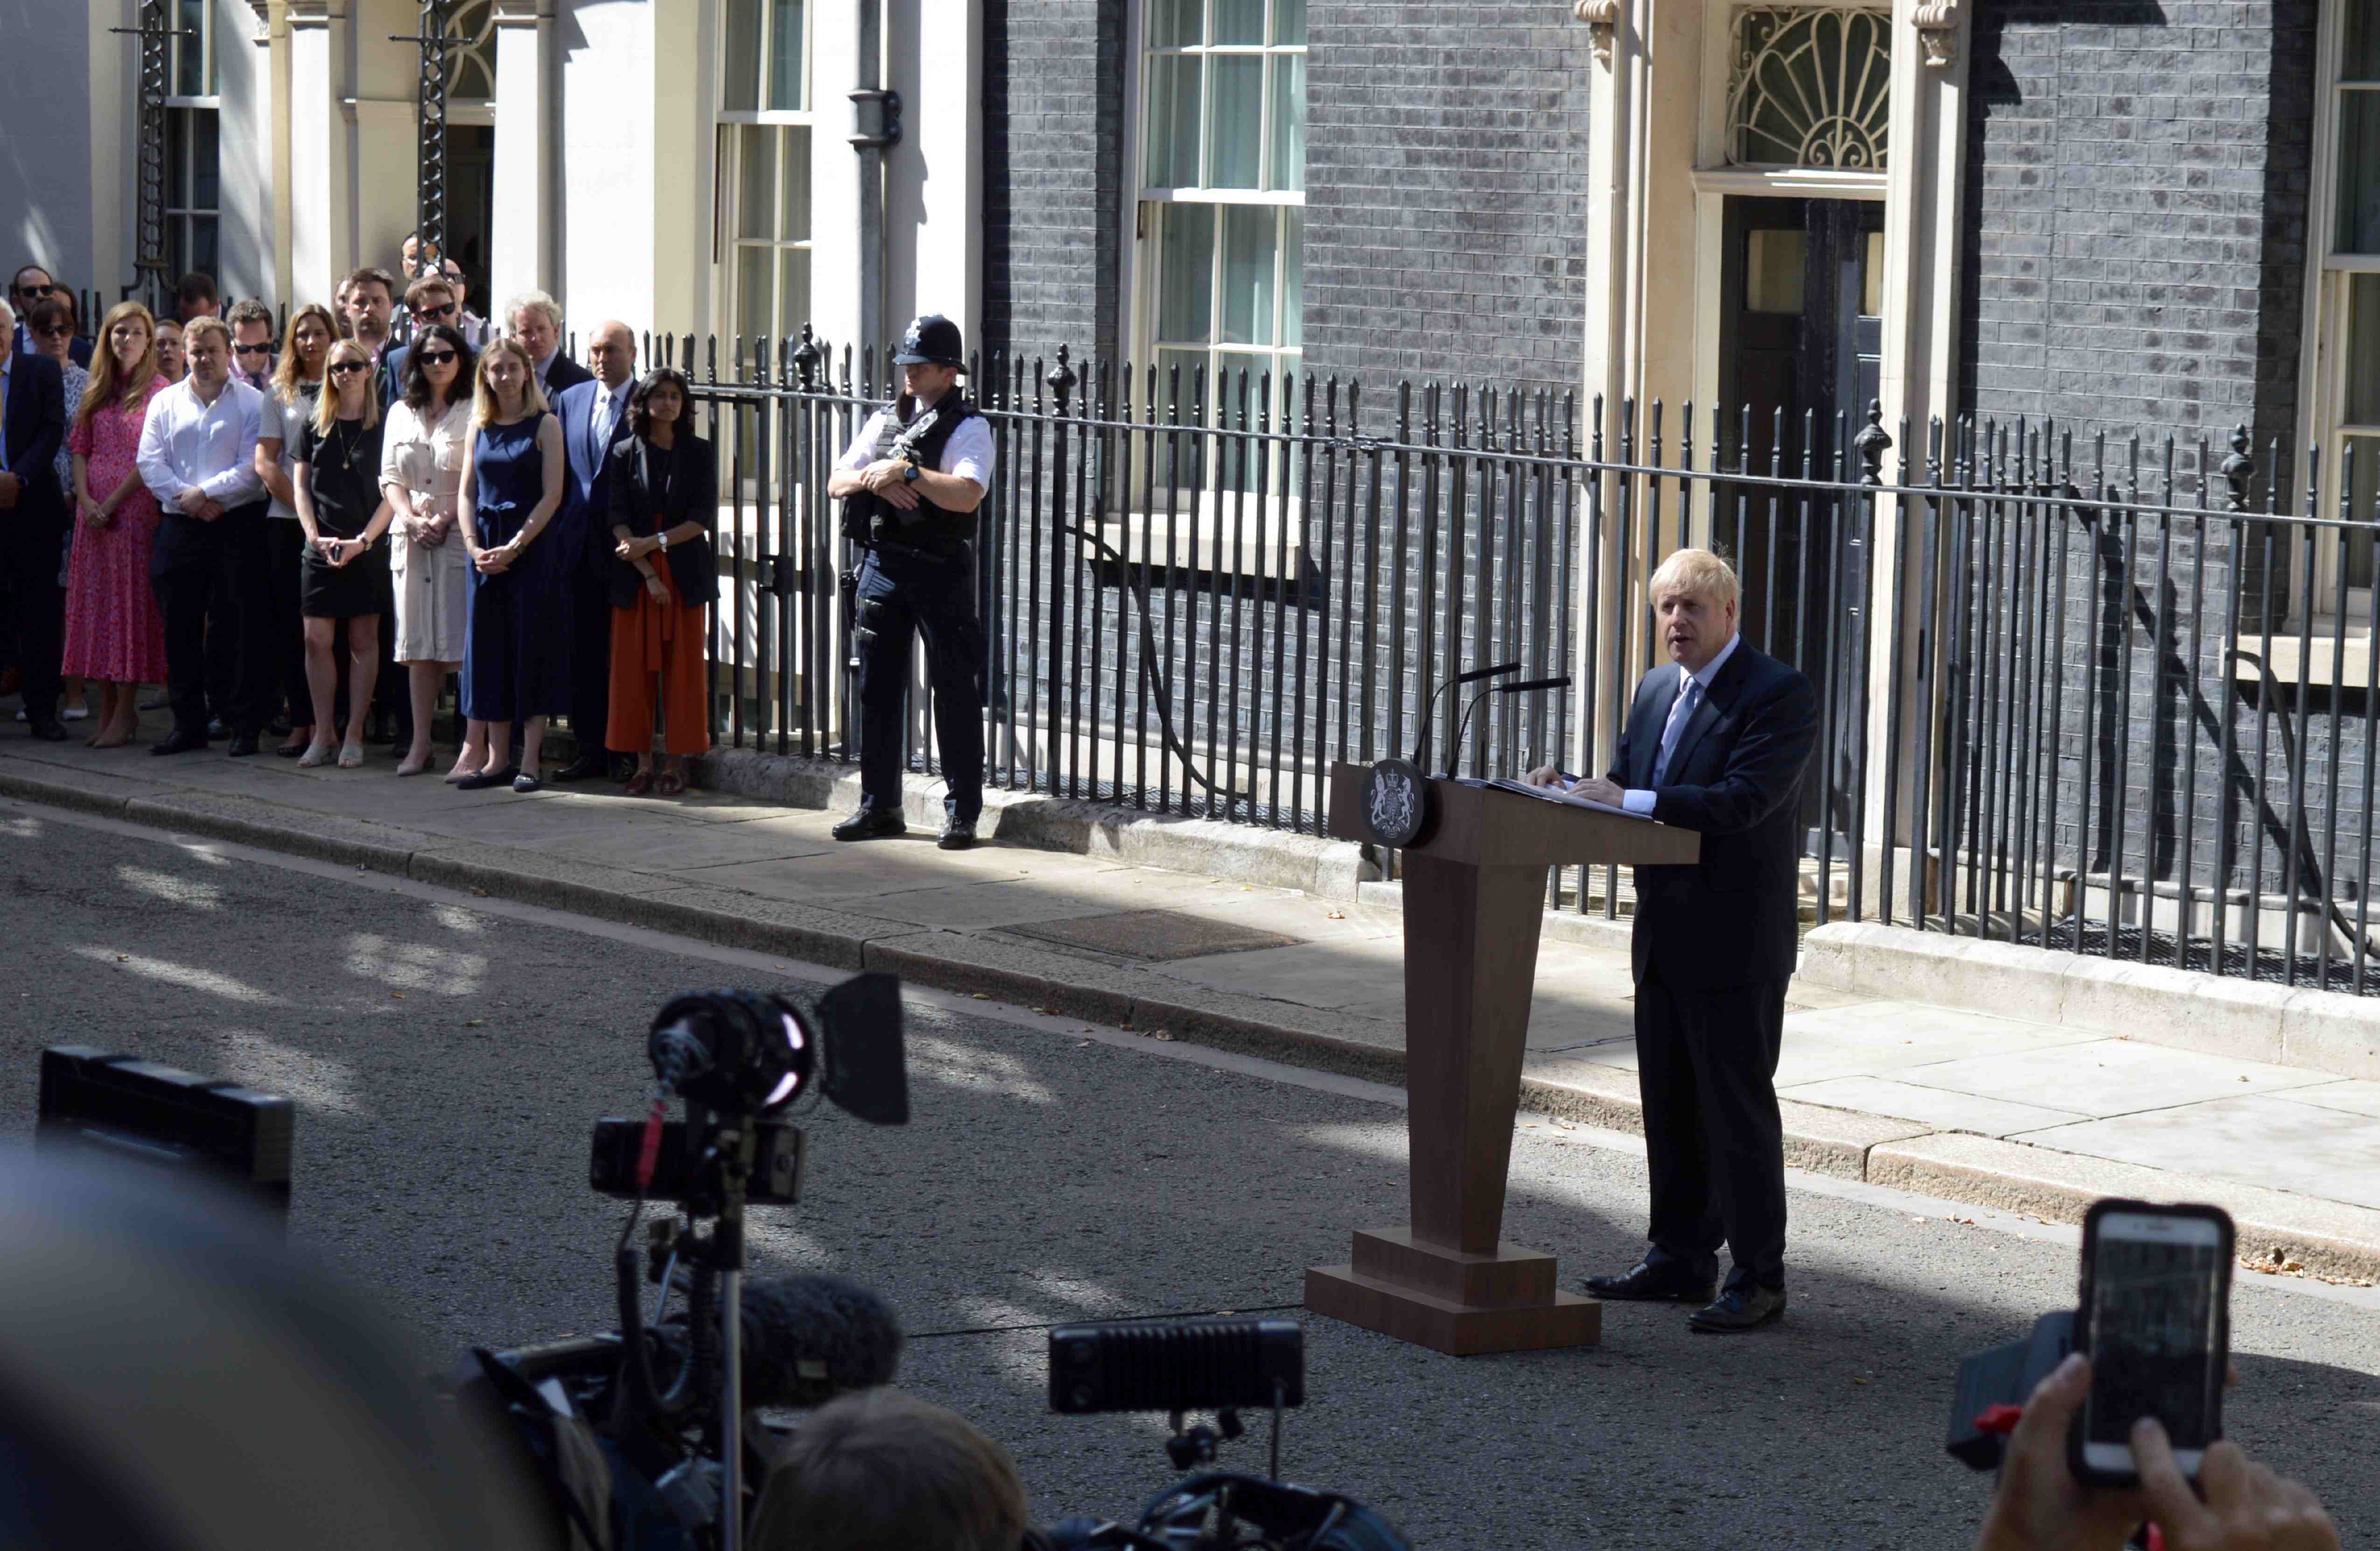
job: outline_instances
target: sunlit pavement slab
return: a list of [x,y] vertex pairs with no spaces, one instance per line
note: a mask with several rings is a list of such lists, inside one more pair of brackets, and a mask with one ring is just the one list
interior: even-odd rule
[[[84,810],[173,831],[243,842],[844,967],[880,966],[949,989],[1313,1066],[1394,1079],[1402,1059],[1402,917],[1373,889],[1363,903],[1069,852],[996,845],[942,853],[917,818],[906,839],[838,846],[827,833],[841,815],[700,792],[681,801],[629,798],[609,783],[517,794],[456,792],[432,776],[398,781],[380,756],[362,771],[298,770],[293,762],[39,745],[0,735],[0,797]],[[1792,1163],[1820,1173],[1908,1185],[2063,1221],[2117,1185],[2160,1197],[2236,1201],[2259,1246],[2340,1276],[2380,1276],[2380,1081],[2113,1038],[2097,1032],[1798,981],[1790,995],[1779,1082]],[[1541,947],[1523,1103],[1549,1121],[1637,1129],[1631,982],[1622,935],[1589,929],[1548,934]]]

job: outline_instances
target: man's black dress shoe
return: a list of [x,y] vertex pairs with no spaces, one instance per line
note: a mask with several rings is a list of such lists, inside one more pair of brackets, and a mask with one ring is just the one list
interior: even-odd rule
[[1658,1267],[1642,1261],[1620,1276],[1587,1276],[1583,1286],[1589,1296],[1607,1301],[1670,1301],[1698,1304],[1709,1302],[1717,1288],[1717,1267],[1703,1269],[1674,1262]]
[[233,735],[227,748],[227,756],[237,758],[256,755],[260,751],[260,736],[254,732],[243,732]]
[[1726,1289],[1717,1300],[1690,1316],[1689,1326],[1697,1333],[1745,1333],[1779,1320],[1787,1307],[1786,1289],[1762,1288],[1744,1283]]
[[218,716],[210,720],[206,730],[209,738],[221,738],[229,736],[229,730],[225,723]]
[[583,755],[552,773],[550,778],[557,782],[566,783],[605,777],[611,774],[612,763],[608,753],[592,753]]
[[29,727],[31,736],[35,739],[47,741],[63,741],[67,737],[67,732],[59,721],[54,717],[29,721]]
[[164,756],[202,750],[209,746],[209,739],[203,733],[177,728],[165,739],[152,746],[150,751],[152,755]]
[[455,783],[457,790],[479,790],[500,787],[511,787],[521,773],[519,765],[508,765],[500,771],[491,772],[484,770],[464,777]]
[[899,812],[864,808],[832,828],[832,837],[838,841],[854,841],[901,836],[906,833],[905,820]]
[[973,848],[977,842],[977,821],[953,818],[946,821],[938,837],[938,848],[944,850],[962,850]]

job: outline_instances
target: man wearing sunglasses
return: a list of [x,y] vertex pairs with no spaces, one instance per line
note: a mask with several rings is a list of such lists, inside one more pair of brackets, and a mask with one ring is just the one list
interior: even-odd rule
[[[38,264],[25,264],[12,277],[7,299],[18,321],[16,330],[15,350],[22,355],[34,352],[37,347],[30,329],[30,313],[34,304],[54,295],[67,300],[66,288],[57,285],[51,275]],[[69,345],[69,358],[76,365],[89,367],[92,341],[77,336]]]
[[269,389],[275,356],[273,342],[274,317],[260,300],[249,299],[235,304],[226,317],[234,335],[234,374],[261,392]]

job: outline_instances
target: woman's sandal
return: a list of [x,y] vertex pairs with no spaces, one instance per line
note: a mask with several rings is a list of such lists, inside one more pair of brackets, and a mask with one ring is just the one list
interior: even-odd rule
[[297,757],[298,766],[306,768],[316,768],[331,763],[334,756],[334,745],[324,742],[311,744],[301,751]]
[[624,789],[626,795],[639,797],[647,795],[654,788],[654,774],[648,770],[639,770],[631,776],[625,784]]
[[358,768],[364,763],[365,754],[361,744],[350,742],[341,747],[336,761],[338,768],[348,769]]
[[683,794],[686,788],[686,777],[679,772],[670,771],[660,775],[656,789],[662,797],[675,797]]

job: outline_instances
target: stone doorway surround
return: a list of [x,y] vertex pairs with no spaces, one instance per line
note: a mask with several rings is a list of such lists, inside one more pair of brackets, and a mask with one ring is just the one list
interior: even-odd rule
[[[1718,388],[1720,255],[1725,198],[1754,193],[1880,199],[1885,208],[1885,267],[1881,389],[1882,423],[1897,443],[1886,464],[1888,478],[1905,452],[1922,475],[1926,422],[1956,414],[1959,224],[1962,209],[1971,0],[1891,0],[1887,168],[1881,176],[1814,168],[1766,172],[1723,165],[1731,40],[1742,0],[1573,0],[1572,12],[1593,35],[1589,211],[1585,240],[1587,279],[1583,413],[1599,397],[1609,427],[1622,403],[1710,406]],[[1884,620],[1915,558],[1899,554],[1890,502],[1879,505],[1871,605]],[[1873,631],[1872,682],[1887,685],[1892,646],[1888,629]],[[1871,761],[1870,826],[1880,834],[1884,819],[1883,759]],[[1665,546],[1700,536],[1707,514],[1697,507],[1675,529],[1659,535]],[[1584,666],[1632,644],[1608,637],[1580,641]],[[1891,696],[1878,692],[1871,704],[1871,739],[1882,747]],[[1904,423],[1916,447],[1900,448]]]

